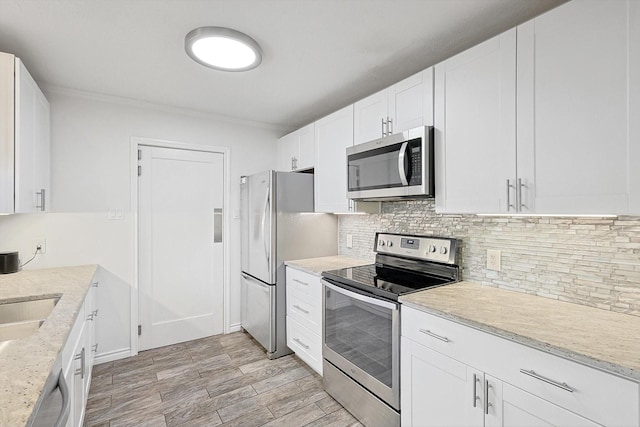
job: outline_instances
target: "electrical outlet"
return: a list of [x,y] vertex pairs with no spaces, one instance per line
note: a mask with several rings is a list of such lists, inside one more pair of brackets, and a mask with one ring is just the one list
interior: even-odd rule
[[353,235],[351,234],[347,234],[346,237],[346,247],[348,248],[352,248],[353,246]]
[[499,250],[487,249],[487,269],[497,271],[501,271],[501,251]]
[[42,238],[37,238],[39,239],[33,239],[32,244],[32,253],[35,254],[36,252],[40,254],[45,254],[46,252],[46,239]]

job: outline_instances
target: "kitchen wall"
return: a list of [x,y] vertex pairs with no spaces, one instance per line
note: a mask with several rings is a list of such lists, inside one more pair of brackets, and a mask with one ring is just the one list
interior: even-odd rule
[[[98,325],[101,354],[105,357],[127,353],[130,347],[130,293],[134,278],[134,214],[130,199],[130,140],[132,136],[195,144],[230,148],[231,187],[229,212],[232,216],[230,235],[230,291],[231,306],[226,314],[228,323],[237,329],[240,319],[239,276],[240,267],[239,176],[271,168],[276,164],[276,141],[282,130],[169,108],[123,99],[57,90],[45,90],[52,112],[52,168],[52,213],[15,215],[0,217],[0,251],[19,250],[23,261],[30,253],[33,238],[46,238],[46,254],[40,255],[24,269],[30,269],[94,263],[102,265],[108,272],[108,286],[99,288],[101,309]],[[122,219],[108,219],[110,209],[123,212]]]
[[[374,256],[372,251],[375,231],[383,231],[445,236],[461,239],[460,251],[463,279],[487,285],[529,293],[549,298],[640,316],[640,217],[594,218],[532,217],[490,217],[471,215],[436,215],[433,199],[424,201],[384,202],[381,214],[339,216],[339,254],[370,258]],[[502,250],[502,268],[500,272],[486,269],[486,249]],[[346,248],[346,234],[353,234],[353,248]]]

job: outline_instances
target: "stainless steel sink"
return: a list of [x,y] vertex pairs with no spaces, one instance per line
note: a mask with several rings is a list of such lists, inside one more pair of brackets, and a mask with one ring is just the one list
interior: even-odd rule
[[26,337],[36,332],[53,309],[61,297],[52,297],[33,300],[0,304],[0,341],[6,341]]

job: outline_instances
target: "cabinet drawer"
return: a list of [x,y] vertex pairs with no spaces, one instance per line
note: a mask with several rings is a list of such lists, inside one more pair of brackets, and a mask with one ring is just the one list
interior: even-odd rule
[[290,316],[287,316],[287,344],[291,350],[295,352],[297,356],[305,362],[322,376],[322,343],[321,336],[315,333],[303,326]]
[[632,425],[636,426],[640,425],[639,403],[640,399],[639,384],[578,363],[491,335],[477,332],[486,336],[484,356],[486,369],[506,382],[541,398],[601,424],[624,426]]
[[287,315],[293,318],[303,326],[307,327],[313,332],[319,335],[321,334],[322,326],[322,312],[321,314],[322,304],[320,298],[314,301],[307,295],[297,291],[288,289],[287,296]]
[[314,298],[321,298],[322,295],[320,277],[290,267],[286,267],[286,278],[287,288],[294,290]]
[[401,308],[401,335],[411,339],[416,342],[441,353],[467,363],[466,358],[470,355],[475,353],[473,345],[476,340],[471,329],[451,321],[403,305]]

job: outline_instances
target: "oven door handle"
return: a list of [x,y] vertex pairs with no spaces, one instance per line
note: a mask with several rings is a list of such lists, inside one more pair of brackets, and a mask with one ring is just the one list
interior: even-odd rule
[[365,296],[345,289],[341,287],[334,285],[330,283],[323,279],[323,285],[329,289],[344,295],[350,298],[369,304],[392,310],[398,310],[397,305],[393,303],[377,299],[377,298]]

